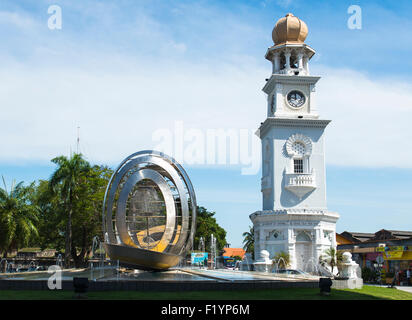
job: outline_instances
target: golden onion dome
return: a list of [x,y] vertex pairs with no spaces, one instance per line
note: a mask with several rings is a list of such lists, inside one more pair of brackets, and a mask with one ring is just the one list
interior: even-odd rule
[[288,43],[304,43],[308,33],[308,28],[304,21],[300,20],[299,18],[294,16],[292,13],[288,13],[286,16],[278,20],[272,32],[272,38],[275,45],[278,45]]

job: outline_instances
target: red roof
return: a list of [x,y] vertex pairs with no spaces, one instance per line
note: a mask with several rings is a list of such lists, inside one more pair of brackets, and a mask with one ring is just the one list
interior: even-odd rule
[[224,248],[224,251],[223,256],[233,257],[234,256],[238,256],[242,258],[243,258],[244,254],[245,256],[246,251],[244,249],[240,248]]

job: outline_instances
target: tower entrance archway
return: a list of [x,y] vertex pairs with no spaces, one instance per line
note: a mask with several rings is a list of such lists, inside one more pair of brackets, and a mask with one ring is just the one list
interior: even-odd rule
[[310,236],[304,231],[301,231],[297,234],[295,247],[296,263],[296,268],[300,270],[307,271],[312,271],[310,270],[304,270],[307,269],[307,265],[310,260],[312,257],[312,240]]

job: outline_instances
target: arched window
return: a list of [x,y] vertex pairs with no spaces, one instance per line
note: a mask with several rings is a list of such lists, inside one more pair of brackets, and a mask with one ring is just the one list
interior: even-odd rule
[[292,144],[292,150],[294,151],[295,155],[303,157],[304,156],[306,152],[306,148],[304,144],[302,142],[298,141],[297,141]]
[[301,231],[297,234],[296,239],[296,241],[303,242],[307,242],[309,241],[310,243],[311,239],[310,236],[305,231]]
[[311,173],[309,159],[311,154],[312,148],[312,144],[310,138],[307,137],[301,134],[294,134],[287,140],[286,145],[286,149],[288,154],[291,158],[291,163],[290,172],[299,174],[306,173]]

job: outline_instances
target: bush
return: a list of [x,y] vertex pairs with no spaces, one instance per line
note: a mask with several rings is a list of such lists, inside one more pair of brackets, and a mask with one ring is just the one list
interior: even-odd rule
[[378,282],[379,277],[380,275],[378,271],[377,270],[373,270],[367,267],[363,267],[365,268],[362,268],[362,277],[364,282]]

